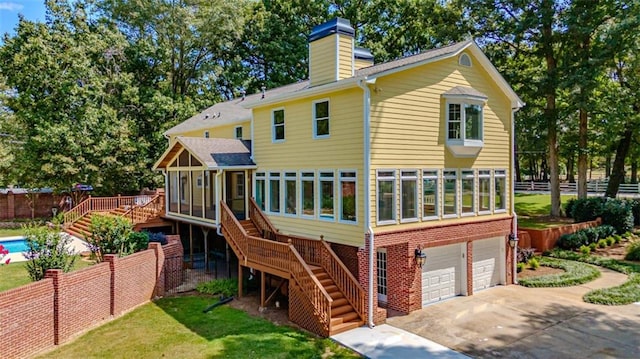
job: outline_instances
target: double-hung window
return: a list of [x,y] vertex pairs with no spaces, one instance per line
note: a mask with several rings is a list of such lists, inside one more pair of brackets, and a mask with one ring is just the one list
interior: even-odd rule
[[377,224],[390,224],[396,222],[396,197],[395,170],[378,170],[377,175]]
[[319,214],[321,219],[325,219],[332,220],[334,219],[335,196],[334,195],[334,172],[320,172],[319,180],[320,200],[320,209]]
[[490,174],[490,170],[478,170],[478,212],[481,214],[485,214],[490,213],[491,191]]
[[322,138],[330,136],[329,109],[329,100],[322,100],[313,102],[313,134],[314,138]]
[[443,172],[444,184],[443,182],[444,187],[443,202],[443,217],[456,217],[458,213],[457,200],[457,170],[446,170]]
[[494,170],[494,183],[495,203],[494,208],[496,212],[506,211],[506,200],[507,196],[506,189],[506,170]]
[[422,212],[423,219],[434,219],[438,218],[439,213],[438,209],[439,199],[438,190],[439,186],[438,175],[438,170],[424,170],[423,173],[422,189],[423,207],[423,214]]
[[257,172],[255,176],[255,198],[256,202],[261,210],[265,210],[265,172]]
[[357,206],[356,180],[356,171],[340,171],[339,177],[340,185],[340,221],[351,222],[357,222],[356,210]]
[[302,212],[302,216],[314,217],[315,213],[315,190],[314,183],[315,177],[314,172],[301,172],[301,180]]
[[284,195],[285,201],[285,214],[292,215],[297,215],[297,183],[296,172],[285,172],[285,191]]
[[235,134],[235,138],[241,140],[242,140],[243,136],[243,130],[242,126],[236,126],[234,130]]
[[406,222],[417,221],[418,217],[418,180],[417,171],[409,171],[401,170],[401,222]]
[[280,173],[276,172],[270,172],[269,177],[269,212],[274,213],[280,213],[280,181],[281,183],[280,177]]
[[473,170],[462,170],[461,176],[462,206],[462,215],[471,215],[475,213],[475,178]]
[[456,157],[475,157],[483,147],[483,127],[484,123],[483,112],[484,105],[487,100],[487,96],[472,88],[458,86],[443,94],[443,96],[446,100],[445,114],[446,120],[446,143],[448,147]]
[[276,142],[285,141],[285,116],[284,109],[279,109],[272,112],[272,141]]

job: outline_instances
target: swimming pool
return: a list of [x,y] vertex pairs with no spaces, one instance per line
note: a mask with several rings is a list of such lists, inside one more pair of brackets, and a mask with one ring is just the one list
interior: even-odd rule
[[16,253],[28,251],[28,247],[26,243],[26,239],[23,237],[6,237],[4,238],[0,238],[0,245],[3,245],[5,249],[6,249],[11,253]]

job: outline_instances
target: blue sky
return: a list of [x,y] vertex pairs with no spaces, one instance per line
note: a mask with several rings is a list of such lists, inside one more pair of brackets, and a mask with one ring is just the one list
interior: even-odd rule
[[27,20],[45,22],[45,8],[44,4],[45,0],[0,0],[0,38],[7,32],[14,34],[14,30],[18,22],[18,14],[23,14]]

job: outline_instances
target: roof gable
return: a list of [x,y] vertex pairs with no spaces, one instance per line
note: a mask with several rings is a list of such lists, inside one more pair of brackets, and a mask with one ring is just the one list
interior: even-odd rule
[[250,141],[231,139],[186,137],[178,136],[172,146],[170,146],[156,163],[153,168],[155,170],[167,167],[172,159],[183,149],[187,150],[193,156],[206,167],[210,169],[226,167],[251,167],[256,165],[251,158],[250,145]]

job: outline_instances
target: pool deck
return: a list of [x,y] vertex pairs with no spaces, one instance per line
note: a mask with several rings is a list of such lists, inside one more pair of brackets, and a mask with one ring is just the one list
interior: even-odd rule
[[[75,237],[63,232],[60,232],[61,236],[68,236],[71,240],[68,246],[75,254],[79,254],[88,251],[87,243],[79,238]],[[10,262],[23,262],[27,260],[23,255],[22,252],[17,252],[13,253],[9,253],[6,257],[3,258],[3,262],[8,259],[10,259]],[[24,239],[24,236],[13,236],[9,237],[0,237],[0,241],[4,240],[7,241],[13,240]]]

